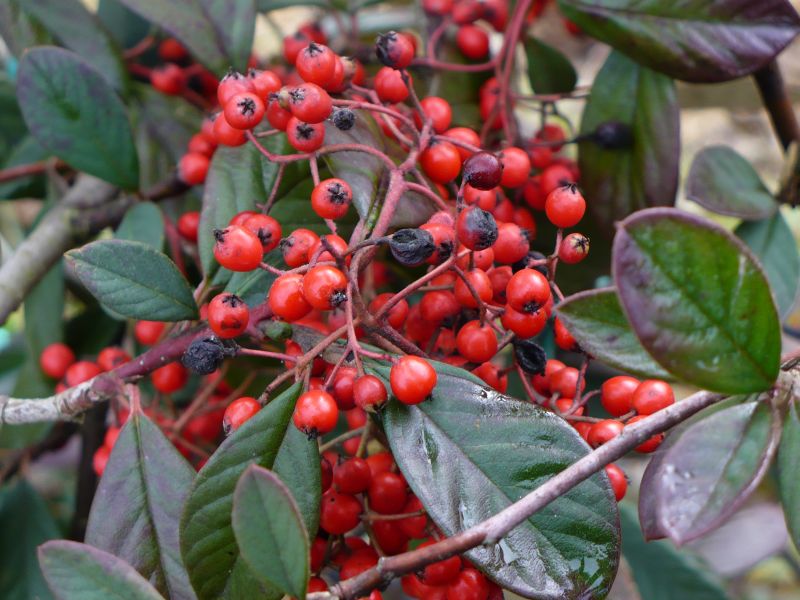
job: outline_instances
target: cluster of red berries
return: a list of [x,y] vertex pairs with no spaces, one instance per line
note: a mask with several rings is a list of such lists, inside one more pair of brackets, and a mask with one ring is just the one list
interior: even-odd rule
[[72,349],[64,343],[57,342],[49,345],[43,350],[39,358],[39,364],[42,371],[47,377],[59,381],[56,387],[56,392],[60,393],[67,389],[88,381],[102,373],[110,371],[131,360],[130,355],[121,348],[114,346],[107,347],[100,351],[95,360],[82,360],[78,361]]

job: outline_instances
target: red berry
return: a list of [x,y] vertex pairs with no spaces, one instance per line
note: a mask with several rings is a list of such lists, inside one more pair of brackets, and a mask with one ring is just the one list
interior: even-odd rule
[[509,187],[513,188],[521,186],[527,181],[531,169],[530,160],[526,152],[520,148],[514,147],[509,147],[504,149],[500,155],[500,159],[503,165],[503,169],[501,183],[504,187]]
[[387,392],[384,384],[380,379],[373,375],[366,374],[356,379],[353,384],[353,397],[355,405],[363,409],[373,409],[382,405],[387,401]]
[[620,434],[625,426],[619,421],[607,419],[592,424],[588,434],[588,441],[589,445],[595,448],[606,443]]
[[529,313],[517,311],[508,305],[501,317],[501,322],[504,328],[514,333],[518,338],[525,339],[533,337],[537,335],[543,331],[547,323],[547,313],[543,310],[539,310]]
[[575,226],[582,218],[585,212],[586,206],[585,200],[575,184],[567,184],[557,188],[548,194],[545,205],[545,211],[548,218],[556,227],[563,228],[567,228]]
[[68,368],[75,362],[76,358],[73,352],[66,344],[60,343],[53,343],[44,348],[39,358],[40,367],[43,373],[49,377],[56,380],[61,379],[65,376]]
[[321,147],[324,143],[325,133],[324,127],[321,123],[311,124],[302,121],[293,115],[287,123],[286,130],[287,139],[291,146],[300,152],[308,153],[313,152]]
[[[426,533],[426,528],[428,521],[427,515],[423,514],[418,516],[408,517],[398,521],[398,524],[406,535],[412,539],[419,539],[424,537]],[[410,495],[402,510],[403,515],[420,511],[424,508],[420,500],[416,496]]]
[[489,37],[486,31],[482,28],[478,26],[470,24],[465,24],[460,27],[456,35],[456,44],[458,48],[465,57],[472,60],[479,60],[485,58],[489,52]]
[[649,415],[659,411],[675,403],[674,393],[670,385],[664,381],[658,380],[644,380],[637,388],[634,392],[632,399],[632,405],[639,415]]
[[225,107],[229,100],[234,96],[240,93],[254,91],[253,83],[244,75],[240,73],[231,70],[223,77],[218,86],[217,91],[217,98],[220,106]]
[[[452,107],[448,101],[439,97],[431,96],[423,99],[420,102],[425,120],[430,120],[434,132],[441,134],[447,130],[452,120]],[[414,114],[418,126],[422,127],[422,120],[418,114]]]
[[332,178],[321,181],[313,190],[311,196],[311,205],[316,214],[325,219],[337,219],[343,217],[347,212],[353,197],[352,191],[348,183],[341,179],[335,178]]
[[[451,140],[455,140],[471,146],[478,147],[481,145],[480,138],[474,130],[466,127],[455,127],[447,130],[443,135]],[[458,149],[463,161],[470,157],[473,152],[470,150],[458,144],[454,143],[454,144]]]
[[78,361],[70,365],[66,370],[65,377],[65,381],[68,387],[73,387],[85,382],[102,373],[102,369],[95,363],[90,361]]
[[280,276],[273,283],[270,289],[268,298],[269,307],[275,315],[289,322],[293,322],[305,316],[312,310],[312,306],[308,303],[303,293],[303,275],[295,273]]
[[295,64],[298,73],[304,81],[316,84],[324,87],[334,78],[336,66],[336,55],[331,49],[324,45],[313,42],[298,52]]
[[284,38],[283,43],[283,51],[284,57],[287,63],[294,65],[300,52],[313,40],[306,31],[298,31],[297,32]]
[[456,343],[459,353],[471,362],[480,363],[488,361],[496,354],[498,346],[496,334],[489,324],[481,324],[479,320],[474,320],[467,323],[460,329],[456,339]]
[[498,225],[498,234],[496,242],[492,247],[494,251],[496,261],[505,264],[512,264],[519,261],[526,256],[530,248],[527,234],[517,224],[505,222]]
[[244,130],[233,128],[227,121],[223,113],[220,113],[215,117],[213,129],[215,138],[218,144],[233,147],[243,145],[247,140]]
[[232,271],[245,272],[254,270],[260,265],[263,255],[262,244],[258,237],[250,231],[242,227],[232,226],[221,230],[214,230],[215,243],[213,251],[215,258],[220,265]]
[[547,196],[544,192],[542,185],[542,179],[541,175],[537,175],[528,179],[523,188],[523,197],[528,205],[532,208],[539,211],[544,210]]
[[[386,316],[388,322],[395,330],[400,330],[405,322],[409,312],[409,307],[408,303],[405,299],[401,299],[400,301],[393,305]],[[383,306],[395,295],[391,293],[384,293],[379,295],[369,303],[369,312],[374,315],[378,313]]]
[[370,509],[382,514],[400,514],[407,500],[408,495],[406,490],[407,486],[405,481],[402,476],[391,472],[383,472],[372,477],[369,485],[368,492],[369,505]]
[[200,213],[197,211],[189,211],[180,216],[177,222],[177,229],[180,235],[186,240],[193,243],[196,243],[198,238],[198,231],[200,220]]
[[550,388],[552,392],[557,393],[561,396],[567,398],[574,398],[578,391],[579,379],[580,381],[580,391],[582,392],[586,384],[585,379],[580,377],[579,370],[571,367],[566,367],[556,371],[549,376],[550,384]]
[[455,179],[458,175],[461,169],[461,159],[460,154],[455,146],[448,142],[439,142],[431,145],[422,152],[419,159],[423,170],[428,177],[435,182],[445,184]]
[[484,575],[475,569],[471,568],[464,568],[459,573],[456,579],[447,586],[447,591],[446,600],[488,600],[490,590],[490,586]]
[[295,268],[308,263],[310,250],[319,242],[319,236],[314,232],[308,229],[298,228],[291,233],[288,237],[280,242],[280,245],[284,260],[289,267]]
[[453,292],[445,290],[434,290],[436,291],[427,292],[423,297],[419,305],[422,318],[429,323],[439,323],[448,318],[453,317],[460,312],[461,307]]
[[324,494],[321,501],[320,520],[320,526],[323,530],[332,535],[338,535],[343,534],[353,529],[360,524],[360,516],[363,511],[363,505],[352,495],[337,492],[331,489]]
[[157,369],[151,374],[151,378],[154,388],[160,392],[167,394],[173,393],[183,388],[188,379],[188,371],[179,363],[173,362]]
[[97,357],[97,363],[103,371],[110,371],[117,367],[130,361],[131,357],[126,351],[119,347],[114,346],[112,347],[107,347],[100,351]]
[[297,119],[306,123],[315,124],[320,123],[330,116],[332,109],[332,101],[328,93],[318,85],[314,83],[304,83],[290,90],[288,96],[289,110]]
[[536,270],[525,268],[514,274],[509,281],[506,290],[507,304],[516,311],[528,314],[533,313],[543,308],[551,297],[550,284],[546,277]]
[[401,402],[405,404],[418,404],[427,398],[431,393],[436,385],[437,377],[436,372],[426,360],[411,355],[400,358],[392,367],[390,373],[390,382],[393,395]]
[[189,56],[187,51],[179,41],[173,38],[168,38],[160,42],[158,49],[159,56],[162,60],[167,61],[177,62],[185,59]]
[[605,381],[601,387],[601,403],[604,409],[611,415],[616,417],[624,415],[632,410],[633,395],[640,383],[639,380],[629,376],[622,375],[613,377]]
[[335,267],[327,265],[319,265],[310,269],[303,278],[303,293],[308,303],[313,307],[319,310],[330,310],[339,306],[347,299],[346,291],[348,282],[346,277],[342,271]]
[[254,93],[258,95],[265,105],[269,100],[270,94],[276,93],[281,89],[282,85],[280,78],[272,71],[267,70],[249,69],[247,76],[251,84]]
[[328,587],[325,581],[319,577],[310,577],[307,587],[307,593],[322,592],[328,591]]
[[341,493],[357,494],[366,491],[369,487],[372,476],[368,463],[362,458],[354,457],[346,460],[336,465],[333,472],[333,483]]
[[243,224],[243,227],[257,236],[262,245],[262,252],[267,253],[278,247],[281,240],[282,231],[280,223],[272,217],[262,214],[254,214],[246,219]]
[[230,403],[224,412],[223,421],[223,428],[226,435],[229,435],[257,413],[261,409],[261,405],[254,397],[240,397]]
[[265,113],[265,106],[263,101],[255,92],[244,92],[234,95],[224,106],[224,116],[229,125],[237,129],[243,130],[247,130],[251,129],[260,123]]
[[337,404],[330,394],[322,390],[311,390],[304,393],[298,398],[293,417],[293,421],[296,427],[305,434],[314,437],[328,433],[336,427],[339,412]]
[[[474,269],[467,271],[464,275],[464,279],[458,278],[455,283],[453,292],[456,298],[461,305],[468,308],[478,308],[478,303],[473,295],[473,291],[477,294],[478,298],[484,303],[491,302],[493,295],[493,291],[491,282],[487,274],[482,269]],[[472,291],[468,287],[466,281],[472,287]]]
[[430,14],[443,16],[451,12],[454,4],[454,0],[422,0],[421,4],[424,11]]
[[157,90],[168,95],[181,95],[186,88],[188,80],[183,70],[176,64],[168,63],[162,66],[154,68],[150,75],[151,84]]
[[286,131],[288,123],[292,116],[291,111],[282,107],[277,99],[270,98],[267,102],[266,117],[271,126],[280,131]]
[[[393,69],[389,67],[382,67],[375,76],[374,81],[374,89],[381,101],[394,104],[402,102],[407,99],[409,92],[408,87],[404,81],[401,71]],[[410,75],[408,74],[410,86]]]
[[556,318],[554,321],[554,336],[556,345],[563,350],[575,352],[580,350],[578,343],[568,330],[560,319]]
[[367,457],[367,461],[370,467],[373,478],[380,473],[392,470],[395,467],[392,455],[388,452],[378,452]]
[[540,180],[541,190],[545,198],[553,191],[558,188],[568,184],[573,180],[573,174],[565,165],[556,163],[548,167],[541,173]]
[[[664,433],[658,433],[650,437],[635,448],[636,451],[642,453],[650,453],[656,450],[664,440]],[[625,427],[627,427],[647,418],[645,415],[639,415],[632,418],[626,422]]]
[[166,323],[155,321],[139,321],[135,324],[134,331],[134,335],[137,341],[143,345],[153,345],[159,340],[166,326]]
[[206,155],[191,152],[184,155],[180,160],[178,164],[178,174],[180,179],[185,183],[189,185],[198,185],[204,183],[209,168],[210,162]]
[[233,338],[242,334],[246,329],[249,322],[249,309],[246,303],[237,296],[230,293],[225,293],[215,296],[208,305],[208,320],[209,326],[216,335],[221,338]]
[[627,490],[627,479],[623,470],[615,464],[606,465],[605,469],[606,473],[609,478],[615,498],[619,503],[624,497]]
[[377,564],[379,558],[376,552],[371,548],[355,550],[352,554],[343,561],[340,567],[339,576],[344,580],[354,577],[373,567]]
[[415,47],[409,36],[393,31],[391,31],[385,34],[379,35],[376,41],[376,55],[380,62],[387,67],[394,69],[404,69],[410,65],[415,55]]
[[582,261],[588,254],[590,245],[589,238],[582,234],[578,233],[571,233],[563,239],[559,247],[558,254],[559,260],[569,264],[575,264]]
[[258,215],[259,213],[253,210],[246,210],[238,213],[229,221],[228,226],[238,226],[243,227],[246,221],[252,217]]
[[464,179],[469,185],[478,190],[488,191],[496,188],[501,182],[504,170],[504,165],[498,157],[488,152],[478,152],[469,157],[464,163],[464,170],[463,175]]
[[[457,578],[461,570],[462,563],[460,556],[454,556],[443,560],[428,564],[424,569],[422,580],[426,585],[438,586],[448,584]],[[419,546],[424,547],[432,545],[437,542],[433,540],[428,540]]]
[[408,551],[408,546],[409,538],[400,526],[397,520],[376,520],[371,525],[373,535],[377,544],[385,554],[390,556],[402,553]]

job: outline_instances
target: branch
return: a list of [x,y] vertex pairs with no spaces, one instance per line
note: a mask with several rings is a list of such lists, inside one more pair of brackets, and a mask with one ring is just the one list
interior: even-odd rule
[[426,565],[464,552],[480,545],[494,545],[515,527],[605,466],[623,456],[647,439],[672,427],[712,404],[721,400],[725,396],[704,391],[695,394],[635,424],[625,428],[619,436],[585,456],[557,475],[496,515],[462,532],[426,547],[391,557],[381,558],[376,566],[356,576],[333,586],[329,594],[313,594],[306,598],[317,600],[331,599],[349,600],[361,596],[396,577],[419,570]]
[[774,129],[785,151],[794,141],[800,142],[800,127],[790,99],[785,86],[777,61],[773,60],[764,67],[754,73],[754,78],[757,85],[765,107],[769,114]]
[[121,217],[133,199],[112,200],[118,191],[116,187],[90,176],[82,174],[57,206],[50,210],[29,236],[19,246],[14,253],[0,268],[0,326],[4,323],[12,312],[21,304],[27,294],[61,257],[68,250],[77,242],[87,238]]

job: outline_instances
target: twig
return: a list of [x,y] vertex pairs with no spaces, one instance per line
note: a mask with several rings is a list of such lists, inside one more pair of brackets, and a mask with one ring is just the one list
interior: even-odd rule
[[769,114],[774,129],[784,149],[788,148],[793,141],[800,141],[800,127],[776,60],[774,60],[754,73],[754,78],[765,106]]

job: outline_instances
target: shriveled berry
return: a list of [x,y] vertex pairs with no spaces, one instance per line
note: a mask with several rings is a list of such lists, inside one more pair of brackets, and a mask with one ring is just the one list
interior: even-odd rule
[[513,341],[514,355],[518,365],[527,373],[532,375],[544,373],[547,357],[544,349],[533,341],[528,339],[516,339]]
[[355,125],[356,116],[354,112],[347,108],[335,108],[332,117],[334,126],[341,131],[349,131]]
[[375,52],[379,61],[387,67],[394,69],[403,69],[409,66],[414,58],[415,50],[413,45],[408,37],[393,31],[379,35],[376,41]]
[[188,369],[197,374],[204,375],[212,373],[218,369],[226,357],[235,354],[235,349],[228,349],[217,337],[210,337],[193,341],[186,350],[181,358],[181,363]]
[[456,228],[459,240],[466,248],[476,251],[487,249],[493,246],[497,240],[498,236],[498,225],[493,215],[477,206],[470,206],[461,211],[456,222]]
[[493,154],[488,152],[478,152],[469,157],[464,163],[463,168],[463,176],[467,183],[478,190],[490,190],[500,185],[504,169],[503,164],[499,158]]
[[416,266],[421,264],[431,257],[436,249],[433,236],[429,232],[422,229],[403,229],[394,233],[389,240],[389,246],[393,257],[401,264],[405,266]]

